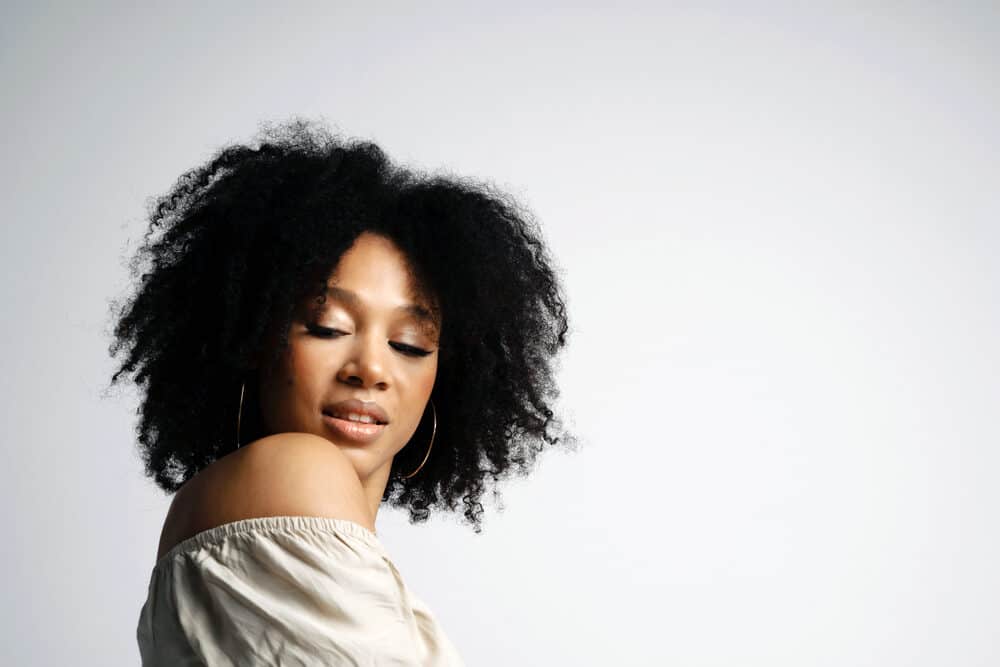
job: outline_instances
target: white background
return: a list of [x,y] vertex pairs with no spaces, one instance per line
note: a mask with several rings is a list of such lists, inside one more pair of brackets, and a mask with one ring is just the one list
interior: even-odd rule
[[134,440],[136,394],[101,395],[111,373],[108,304],[129,287],[125,263],[145,228],[144,204],[226,142],[250,140],[261,122],[305,115],[349,136],[372,139],[403,164],[493,180],[537,214],[566,283],[573,332],[561,365],[562,409],[581,438],[580,451],[543,454],[535,475],[505,487],[503,513],[489,507],[482,536],[447,516],[413,527],[399,511],[381,510],[377,530],[413,590],[425,599],[470,665],[984,666],[1000,664],[998,353],[998,13],[986,3],[890,3],[803,9],[777,5],[627,3],[540,9],[529,3],[321,3],[173,2],[138,11],[128,3],[4,4],[0,18],[2,109],[2,362],[3,447],[0,664],[137,665],[135,629],[169,498],[143,477]]

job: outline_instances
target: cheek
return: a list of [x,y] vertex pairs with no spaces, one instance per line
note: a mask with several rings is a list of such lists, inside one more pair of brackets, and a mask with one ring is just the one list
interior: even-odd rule
[[301,341],[289,348],[286,366],[288,376],[297,384],[306,386],[319,381],[333,372],[333,365],[334,361],[328,349],[324,350],[321,345],[312,345],[307,341]]
[[408,405],[413,430],[417,428],[422,418],[426,415],[428,419],[431,413],[429,402],[436,379],[436,363],[430,367],[410,377],[405,400]]
[[429,398],[436,380],[437,372],[437,362],[435,358],[435,361],[426,372],[419,378],[418,383],[419,389],[422,395]]
[[307,395],[313,394],[317,388],[316,381],[321,360],[316,354],[312,353],[304,346],[293,344],[288,348],[280,361],[267,375],[266,385],[267,401],[275,411],[285,414],[297,404],[303,392]]

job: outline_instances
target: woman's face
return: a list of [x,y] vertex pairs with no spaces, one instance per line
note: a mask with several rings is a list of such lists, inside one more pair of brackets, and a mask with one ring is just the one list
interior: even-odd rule
[[[417,429],[434,385],[437,370],[440,323],[431,304],[419,298],[413,289],[405,255],[387,238],[366,231],[342,257],[327,282],[328,290],[325,304],[311,298],[297,308],[289,333],[289,347],[278,366],[261,370],[260,407],[265,427],[269,433],[302,432],[320,435],[337,445],[351,460],[362,482],[381,472],[386,480],[393,457],[402,449]],[[360,424],[335,417],[358,411],[358,405],[336,405],[353,398],[376,411],[382,425]]]

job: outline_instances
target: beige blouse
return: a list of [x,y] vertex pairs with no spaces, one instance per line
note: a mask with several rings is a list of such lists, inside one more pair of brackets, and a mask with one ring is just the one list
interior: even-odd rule
[[177,544],[154,565],[136,633],[144,667],[196,665],[223,666],[275,665],[290,666],[317,665],[382,666],[465,666],[427,606],[409,590],[376,535],[364,526],[345,519],[302,516],[275,516],[239,520],[203,531]]

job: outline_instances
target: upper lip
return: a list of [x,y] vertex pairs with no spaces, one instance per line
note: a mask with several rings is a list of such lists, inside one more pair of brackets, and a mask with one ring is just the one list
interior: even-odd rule
[[323,407],[323,412],[331,416],[343,416],[349,413],[365,415],[369,415],[375,419],[379,424],[385,424],[389,421],[387,413],[376,402],[364,402],[358,399],[349,399],[342,401],[328,404]]

